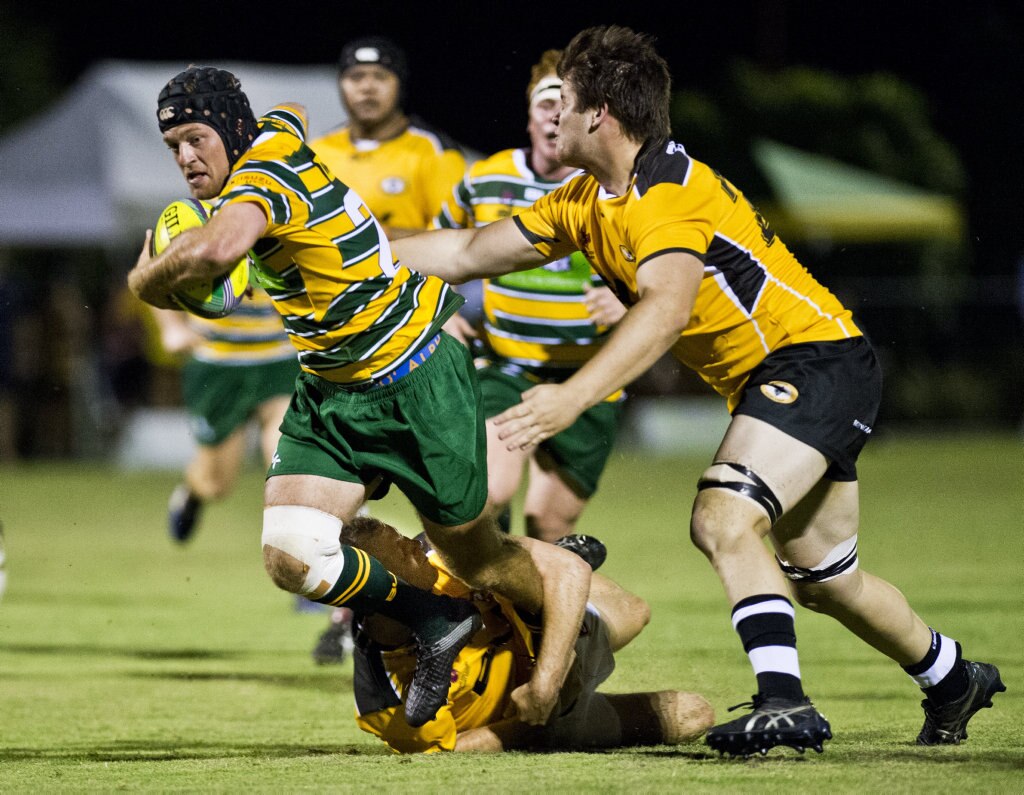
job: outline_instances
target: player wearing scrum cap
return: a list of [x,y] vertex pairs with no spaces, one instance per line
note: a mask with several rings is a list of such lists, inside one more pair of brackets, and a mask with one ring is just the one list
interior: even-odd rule
[[316,602],[390,616],[409,627],[417,638],[417,667],[404,712],[411,725],[426,724],[447,700],[453,659],[481,622],[469,604],[428,595],[403,582],[368,554],[339,543],[341,530],[367,498],[383,496],[394,483],[414,504],[429,538],[455,572],[474,586],[496,591],[529,611],[544,611],[546,639],[533,677],[512,695],[520,715],[528,723],[543,723],[553,708],[584,611],[590,569],[576,555],[562,549],[564,566],[542,579],[525,548],[501,534],[483,511],[486,502],[485,429],[468,351],[440,329],[462,301],[443,281],[411,271],[396,261],[381,226],[357,193],[337,179],[305,143],[307,122],[304,108],[286,103],[273,108],[257,122],[234,74],[210,67],[192,67],[173,77],[159,94],[157,116],[163,137],[196,199],[215,199],[215,212],[207,224],[179,235],[158,257],[149,256],[149,233],[127,282],[142,301],[173,309],[169,294],[227,271],[251,248],[258,257],[254,269],[282,317],[302,367],[266,482],[262,543],[265,569],[278,587]]
[[[483,355],[476,361],[486,417],[491,418],[520,402],[522,393],[539,383],[565,381],[598,351],[611,327],[626,311],[579,251],[534,269],[483,280]],[[596,488],[614,442],[625,394],[620,388],[584,413],[570,426],[532,451],[510,451],[497,439],[497,426],[488,421],[489,501],[507,532],[510,521],[507,506],[519,489],[526,468],[529,473],[524,509],[526,533],[549,542],[574,532],[575,524]],[[561,81],[555,73],[561,50],[547,50],[533,67],[527,88],[529,145],[505,150],[473,164],[442,209],[435,223],[440,228],[478,227],[518,213],[580,172],[557,161],[555,146]]]

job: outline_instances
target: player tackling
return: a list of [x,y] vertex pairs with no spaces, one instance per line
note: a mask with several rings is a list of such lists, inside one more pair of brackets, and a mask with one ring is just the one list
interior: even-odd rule
[[[757,677],[751,713],[710,729],[706,743],[720,752],[744,756],[780,745],[819,750],[832,735],[829,723],[804,694],[797,652],[792,592],[800,604],[829,615],[901,666],[923,690],[925,721],[917,740],[925,745],[955,743],[965,738],[968,720],[1004,687],[995,666],[963,659],[959,643],[927,626],[894,586],[860,569],[857,549],[859,496],[855,462],[875,423],[881,395],[881,370],[873,351],[849,311],[799,263],[738,188],[669,137],[670,70],[647,37],[621,26],[584,29],[566,48],[559,64],[562,106],[558,122],[557,159],[586,171],[516,216],[480,228],[429,232],[395,242],[394,250],[405,265],[456,283],[524,270],[580,249],[629,310],[603,348],[565,383],[537,385],[495,420],[509,449],[529,450],[566,427],[583,411],[631,382],[669,350],[727,399],[732,421],[716,454],[699,481],[691,515],[690,536],[717,572],[732,610],[732,622]],[[776,549],[774,559],[762,541],[767,535]]]

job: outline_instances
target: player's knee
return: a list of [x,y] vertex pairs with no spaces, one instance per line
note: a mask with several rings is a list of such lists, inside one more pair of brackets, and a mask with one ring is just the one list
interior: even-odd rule
[[856,599],[862,587],[862,579],[859,567],[857,534],[835,546],[817,565],[809,567],[797,566],[777,556],[776,560],[783,572],[792,583],[794,596],[799,604],[811,610],[827,614]]
[[767,515],[726,488],[703,487],[695,499],[690,525],[690,538],[693,544],[709,558],[714,558],[721,550],[729,548],[737,539],[752,532],[762,537],[771,529],[771,522]]
[[862,588],[862,579],[859,571],[850,571],[825,582],[793,582],[792,592],[798,604],[812,611],[828,615],[839,611],[856,600]]
[[557,515],[549,514],[528,514],[524,518],[526,533],[530,537],[551,543],[565,536],[573,533],[575,529],[575,521],[570,522]]
[[272,581],[283,590],[308,596],[324,590],[337,580],[344,563],[339,538],[343,522],[338,518],[318,510],[302,506],[273,506],[265,509],[262,539],[264,566]]

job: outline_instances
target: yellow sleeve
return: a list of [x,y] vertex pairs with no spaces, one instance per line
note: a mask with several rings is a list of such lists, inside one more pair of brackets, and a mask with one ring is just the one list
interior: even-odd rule
[[450,705],[445,705],[439,711],[436,718],[419,728],[413,728],[406,723],[404,716],[404,707],[398,706],[356,717],[357,723],[362,730],[380,737],[396,753],[434,753],[454,750],[456,739],[456,724],[451,712]]
[[581,250],[586,247],[573,240],[571,232],[572,225],[566,218],[573,196],[572,192],[575,180],[539,198],[534,204],[518,213],[514,217],[516,223],[536,250],[546,257],[553,259],[570,255],[577,250]]

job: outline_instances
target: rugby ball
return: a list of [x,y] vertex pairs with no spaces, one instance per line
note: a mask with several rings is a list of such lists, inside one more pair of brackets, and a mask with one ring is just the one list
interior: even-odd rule
[[[172,295],[172,299],[185,310],[200,317],[211,319],[223,318],[236,309],[242,301],[249,282],[249,258],[245,257],[230,271],[212,280],[201,283]],[[212,205],[207,201],[189,198],[172,202],[162,212],[154,229],[151,241],[150,253],[154,256],[162,252],[178,234],[186,230],[204,225],[211,217]]]

